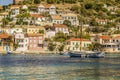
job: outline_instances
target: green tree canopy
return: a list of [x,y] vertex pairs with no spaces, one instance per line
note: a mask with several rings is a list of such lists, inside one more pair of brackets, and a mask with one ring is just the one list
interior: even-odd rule
[[55,44],[51,42],[51,43],[48,44],[48,50],[50,51],[54,51],[56,47],[56,44]]
[[71,26],[71,22],[68,20],[66,20],[62,23],[68,26],[69,28]]
[[62,32],[58,32],[58,34],[57,32],[54,38],[55,41],[60,42],[64,42],[66,40],[67,36],[63,33]]

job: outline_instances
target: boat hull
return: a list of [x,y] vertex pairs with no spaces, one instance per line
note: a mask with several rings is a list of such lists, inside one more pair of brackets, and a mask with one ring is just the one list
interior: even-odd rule
[[104,58],[105,57],[105,53],[103,52],[90,53],[71,53],[70,51],[69,55],[70,57],[74,57],[87,58]]

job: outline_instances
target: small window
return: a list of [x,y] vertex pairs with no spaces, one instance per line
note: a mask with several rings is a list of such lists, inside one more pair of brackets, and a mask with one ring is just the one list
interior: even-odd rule
[[74,41],[73,44],[74,46]]

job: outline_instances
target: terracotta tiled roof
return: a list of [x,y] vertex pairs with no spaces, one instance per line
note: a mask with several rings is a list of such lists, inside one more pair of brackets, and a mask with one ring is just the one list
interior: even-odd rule
[[49,4],[42,4],[46,7],[44,8],[49,8],[53,5]]
[[101,39],[108,39],[108,40],[112,38],[109,36],[100,36]]
[[96,19],[97,22],[107,22],[107,20],[101,19]]
[[41,6],[41,5],[45,7],[45,8],[49,8],[53,5],[49,4],[41,4],[37,5],[37,7]]
[[10,6],[10,9],[20,8],[22,6],[20,5],[14,5]]
[[54,24],[54,27],[61,28],[67,28],[67,25],[61,24]]
[[7,34],[0,34],[0,39],[5,38],[9,38],[11,36]]
[[43,36],[43,34],[27,34],[28,37],[36,37]]
[[116,37],[113,38],[115,39],[120,39],[120,36],[116,36]]
[[72,38],[66,41],[69,41],[67,42],[72,41],[89,41],[90,43],[90,40],[89,39],[81,38]]
[[76,16],[78,15],[71,13],[67,13],[69,14],[62,14],[61,16],[65,17],[66,16],[78,17]]
[[3,8],[3,6],[0,6],[0,10],[4,9]]
[[31,18],[32,17],[38,18],[45,17],[40,14],[31,14]]
[[2,12],[4,13],[0,13],[0,15],[9,15],[9,13],[7,12]]
[[58,15],[53,15],[51,16],[53,20],[62,20],[62,17]]

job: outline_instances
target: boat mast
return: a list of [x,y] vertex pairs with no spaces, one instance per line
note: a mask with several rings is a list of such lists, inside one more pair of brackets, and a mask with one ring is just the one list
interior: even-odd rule
[[80,10],[79,13],[81,19],[79,21],[79,26],[80,38],[80,51],[82,51],[82,23],[83,25],[82,21],[84,21],[82,19],[81,10],[79,9]]
[[81,21],[80,28],[80,52],[82,49],[82,23]]

